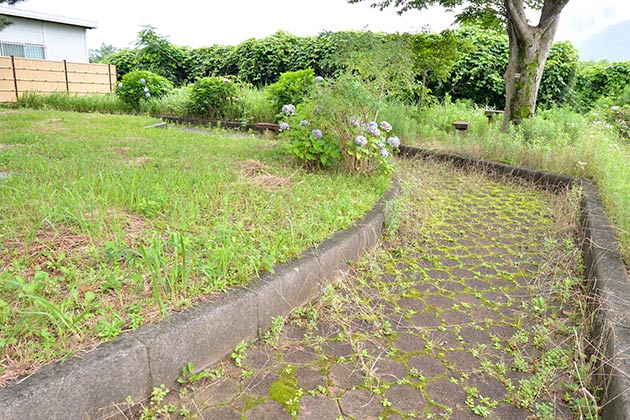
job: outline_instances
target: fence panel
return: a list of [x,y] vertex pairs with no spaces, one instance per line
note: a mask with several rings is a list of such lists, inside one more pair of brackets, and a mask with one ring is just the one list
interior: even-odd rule
[[35,91],[41,93],[64,92],[79,94],[103,94],[112,92],[116,81],[116,68],[112,65],[29,59],[14,57],[0,57],[0,102],[15,102],[20,94],[30,91]]

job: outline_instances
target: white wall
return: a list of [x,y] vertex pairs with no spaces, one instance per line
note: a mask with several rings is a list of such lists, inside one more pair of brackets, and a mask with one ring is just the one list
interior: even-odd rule
[[46,59],[53,60],[64,60],[76,62],[88,62],[88,51],[86,41],[86,28],[44,21],[40,21],[16,17],[11,17],[14,23],[0,30],[0,40],[4,41],[45,45],[46,47]]

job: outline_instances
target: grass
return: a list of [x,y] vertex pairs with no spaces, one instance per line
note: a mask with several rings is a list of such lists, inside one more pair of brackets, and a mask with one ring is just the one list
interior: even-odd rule
[[156,121],[147,116],[124,116],[21,109],[1,110],[0,129],[0,262],[0,350],[2,354],[1,381],[34,371],[39,366],[147,323],[166,317],[168,313],[199,301],[204,296],[245,284],[278,263],[290,260],[340,229],[349,226],[379,199],[389,183],[388,177],[357,178],[341,174],[308,173],[292,165],[277,142],[252,135],[208,134],[142,128]]

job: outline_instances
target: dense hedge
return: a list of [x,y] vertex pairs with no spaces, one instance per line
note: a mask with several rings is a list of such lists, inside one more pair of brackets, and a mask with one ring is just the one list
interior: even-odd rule
[[[471,99],[475,103],[500,109],[504,108],[504,86],[503,75],[508,61],[508,39],[504,32],[470,26],[443,34],[400,34],[390,35],[368,32],[327,32],[311,37],[298,37],[285,32],[279,32],[261,39],[249,39],[236,46],[215,45],[194,49],[172,45],[166,38],[156,34],[153,28],[148,27],[139,33],[136,48],[119,50],[103,60],[116,65],[119,77],[135,69],[148,70],[166,77],[179,87],[204,77],[221,76],[233,76],[242,82],[260,86],[267,86],[278,81],[281,73],[312,69],[317,76],[330,77],[348,67],[348,57],[367,56],[361,51],[372,51],[374,46],[395,40],[408,46],[421,38],[444,38],[443,46],[435,50],[436,55],[448,50],[448,37],[455,37],[460,43],[455,50],[457,55],[448,69],[439,69],[440,77],[431,77],[431,69],[421,68],[412,69],[417,75],[415,84],[407,86],[408,100],[430,91],[437,100],[448,95],[454,99]],[[568,42],[557,42],[552,45],[539,91],[539,106],[548,108],[555,105],[572,104],[579,110],[588,110],[599,98],[621,90],[630,80],[630,63],[578,63],[577,50]],[[446,61],[424,57],[412,57],[411,62],[438,63]],[[428,90],[417,88],[425,84]]]

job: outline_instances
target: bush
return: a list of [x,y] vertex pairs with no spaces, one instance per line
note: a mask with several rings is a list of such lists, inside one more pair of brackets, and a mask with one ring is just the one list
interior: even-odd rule
[[236,83],[229,79],[224,77],[208,77],[197,80],[192,87],[190,93],[190,100],[188,109],[191,114],[212,119],[237,118],[240,116],[239,108],[238,89]]
[[283,73],[277,82],[268,86],[267,91],[270,100],[276,112],[279,112],[281,107],[286,104],[291,104],[298,105],[304,101],[315,84],[315,75],[312,69],[299,70],[301,71],[287,72]]
[[332,81],[322,83],[313,91],[312,98],[297,107],[286,105],[282,108],[287,120],[281,124],[280,138],[288,140],[287,150],[309,169],[341,165],[343,170],[359,175],[371,175],[379,171],[388,171],[392,168],[388,158],[401,141],[393,135],[391,125],[385,121],[377,122],[380,101],[358,77],[349,72]]
[[116,88],[116,93],[121,100],[135,109],[139,109],[141,101],[146,101],[152,98],[159,98],[170,92],[173,88],[173,84],[165,78],[149,71],[136,70],[126,74]]

